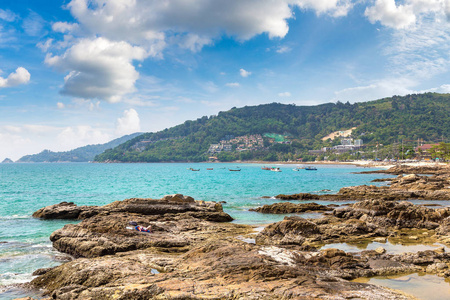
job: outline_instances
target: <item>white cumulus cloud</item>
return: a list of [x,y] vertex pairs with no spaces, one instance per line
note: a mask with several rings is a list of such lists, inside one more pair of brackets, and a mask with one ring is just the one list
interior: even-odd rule
[[233,83],[226,83],[226,86],[229,87],[239,87],[240,85],[240,84],[236,82],[231,82]]
[[140,119],[138,114],[137,111],[131,108],[132,109],[126,110],[124,111],[123,116],[117,119],[116,132],[116,134],[121,136],[141,131],[140,126]]
[[377,0],[374,6],[366,8],[365,14],[369,19],[370,22],[375,23],[378,21],[384,25],[390,27],[396,28],[398,29],[407,27],[415,23],[416,19],[413,9],[412,5],[396,5],[395,0]]
[[96,98],[110,102],[116,102],[120,101],[123,95],[134,91],[134,85],[139,76],[132,63],[133,60],[143,60],[147,54],[143,48],[131,45],[125,42],[116,42],[110,41],[104,38],[98,38],[94,39],[84,39],[80,40],[63,54],[65,55],[57,56],[47,55],[45,62],[49,65],[54,67],[62,71],[69,71],[69,73],[65,78],[65,83],[61,93],[67,95],[83,98]]
[[[267,34],[269,38],[284,38],[289,30],[288,20],[294,17],[294,11],[296,7],[336,17],[346,14],[352,6],[350,0],[230,0],[226,1],[203,0],[72,0],[66,5],[76,22],[56,22],[52,24],[53,31],[64,35],[63,40],[48,41],[38,46],[46,52],[51,48],[58,50],[65,49],[65,53],[59,56],[47,55],[46,63],[67,72],[62,94],[89,99],[96,98],[112,102],[120,101],[123,95],[131,92],[139,75],[132,64],[133,60],[142,60],[148,57],[163,58],[163,51],[168,47],[174,46],[196,52],[226,35],[243,42],[261,34]],[[242,70],[240,75],[247,77],[252,73]],[[280,53],[290,50],[287,48],[279,48]]]
[[421,25],[422,20],[427,19],[429,23],[430,18],[431,19],[437,22],[445,22],[445,18],[450,19],[450,0],[406,0],[397,5],[396,0],[376,0],[374,5],[366,8],[365,13],[371,23],[379,22],[385,26],[397,29],[403,29],[413,27],[416,25]]
[[226,1],[206,0],[113,0],[72,0],[67,6],[83,28],[88,32],[101,35],[114,40],[125,40],[133,43],[150,45],[165,40],[167,35],[174,36],[181,34],[192,34],[204,45],[224,33],[240,40],[247,40],[258,34],[267,33],[270,38],[284,37],[289,29],[287,20],[293,17],[293,10],[296,6],[306,10],[312,10],[319,14],[328,14],[332,16],[343,16],[352,8],[351,0],[230,0]]
[[251,75],[252,73],[253,72],[245,71],[247,70],[241,68],[240,71],[240,75],[245,78]]
[[18,67],[15,72],[11,73],[7,78],[4,78],[0,77],[0,88],[12,87],[28,83],[30,80],[31,76],[29,72],[24,68],[22,67]]

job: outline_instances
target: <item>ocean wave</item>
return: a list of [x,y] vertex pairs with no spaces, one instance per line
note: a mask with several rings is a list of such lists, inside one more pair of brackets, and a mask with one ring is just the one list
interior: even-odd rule
[[10,220],[27,219],[32,219],[31,215],[11,215],[9,216],[0,216],[0,220]]
[[[34,275],[33,277],[31,273],[18,273],[6,272],[8,273],[0,274],[0,286],[10,286],[15,284],[24,283],[30,282],[35,276]],[[6,287],[1,287],[4,288]]]

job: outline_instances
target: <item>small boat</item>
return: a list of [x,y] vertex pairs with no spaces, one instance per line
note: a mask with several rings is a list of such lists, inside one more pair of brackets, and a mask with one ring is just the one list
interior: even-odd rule
[[317,168],[313,166],[309,166],[304,168],[306,169],[304,170],[317,170]]
[[291,170],[296,171],[298,171],[306,168],[302,167],[297,167]]
[[189,170],[194,171],[200,171],[200,169],[189,168]]
[[241,169],[227,169],[230,171],[241,171]]
[[213,168],[208,168],[205,170],[213,170]]
[[263,168],[262,166],[262,170],[270,170],[273,168],[264,166]]
[[271,167],[271,171],[277,172],[281,172],[281,169],[278,167],[274,168],[276,167],[272,168]]

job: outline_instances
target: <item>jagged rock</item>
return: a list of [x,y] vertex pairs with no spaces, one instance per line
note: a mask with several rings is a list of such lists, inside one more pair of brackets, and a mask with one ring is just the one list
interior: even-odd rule
[[334,210],[327,206],[314,203],[306,203],[296,204],[288,202],[282,203],[276,203],[269,205],[265,205],[261,207],[254,209],[250,209],[250,211],[254,211],[262,213],[282,214],[293,213],[300,213],[310,211],[314,212],[319,211],[329,211]]
[[61,203],[49,206],[42,208],[35,212],[31,215],[36,218],[49,219],[77,219],[82,211],[86,209],[91,210],[96,208],[92,207],[89,208],[85,206],[79,207],[72,202],[61,202]]
[[[290,195],[278,195],[277,198],[284,200],[308,200],[312,199],[331,200],[365,200],[369,199],[390,200],[408,200],[412,199],[429,200],[450,200],[450,166],[439,166],[421,167],[417,168],[411,167],[400,166],[387,170],[372,171],[363,173],[382,173],[395,174],[400,175],[396,178],[389,179],[391,185],[378,187],[373,185],[368,186],[366,185],[342,188],[337,194],[315,195],[307,193],[303,193]],[[422,176],[416,174],[434,174],[434,176]],[[403,176],[405,173],[409,175]]]
[[319,229],[316,224],[300,217],[285,217],[283,221],[276,223],[270,225],[266,227],[257,235],[255,240],[257,244],[285,245],[293,244],[300,245],[304,242],[306,237],[319,233]]
[[450,216],[450,208],[431,209],[420,205],[415,205],[409,202],[404,201],[400,202],[394,201],[370,200],[365,200],[346,207],[341,207],[333,211],[334,216],[345,219],[358,219],[365,215],[365,221],[376,224],[377,226],[384,227],[411,228],[422,228],[433,229],[438,227],[443,218]]
[[282,194],[275,196],[275,198],[283,200],[317,200],[321,198],[319,197],[321,196],[308,193],[297,193],[299,194],[290,195],[286,195]]
[[[408,296],[377,286],[352,282],[334,276],[343,268],[352,272],[364,271],[369,265],[360,262],[355,258],[338,250],[328,250],[313,256],[306,258],[300,253],[272,246],[268,247],[222,240],[207,242],[180,256],[144,251],[132,251],[121,255],[107,256],[91,259],[81,259],[61,265],[38,277],[32,281],[32,286],[46,289],[48,294],[55,299],[231,299],[286,299],[286,297],[293,299],[348,299],[352,298],[375,299],[382,297],[388,299],[408,299]],[[162,273],[154,274],[150,271],[155,268],[160,269]]]
[[[84,219],[92,217],[99,214],[122,213],[135,213],[145,215],[160,215],[170,213],[177,213],[192,212],[205,213],[224,212],[220,203],[200,201],[195,201],[192,197],[176,194],[166,196],[160,199],[133,198],[114,202],[104,206],[78,206],[72,202],[64,202],[42,208],[33,213],[33,217],[45,219]],[[232,221],[231,216],[224,221]]]

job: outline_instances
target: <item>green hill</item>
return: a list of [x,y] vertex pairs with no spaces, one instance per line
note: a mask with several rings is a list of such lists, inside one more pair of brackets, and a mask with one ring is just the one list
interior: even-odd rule
[[[416,141],[420,139],[427,141],[436,141],[443,138],[447,138],[450,131],[450,94],[428,93],[401,97],[397,96],[369,102],[351,104],[338,102],[314,106],[304,106],[288,105],[276,103],[232,109],[225,112],[219,112],[217,116],[205,117],[154,133],[145,133],[95,157],[95,161],[148,162],[171,161],[207,161],[209,146],[223,139],[258,134],[264,138],[264,147],[253,151],[229,152],[222,152],[218,154],[219,159],[224,161],[236,159],[249,160],[247,159],[279,160],[296,159],[307,156],[309,150],[338,144],[340,140],[328,141],[320,140],[330,133],[356,127],[352,134],[353,138],[361,138],[369,148],[377,143],[387,146],[400,141]],[[276,143],[271,137],[281,136],[288,143]]]
[[55,152],[48,150],[44,150],[40,153],[32,155],[27,155],[20,158],[17,162],[86,162],[94,160],[95,156],[103,152],[107,149],[113,148],[133,138],[142,134],[143,133],[135,133],[133,134],[127,135],[104,144],[89,145],[72,150],[64,152]]

